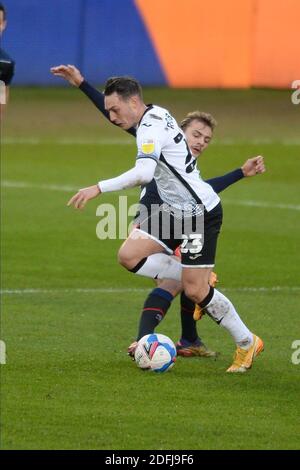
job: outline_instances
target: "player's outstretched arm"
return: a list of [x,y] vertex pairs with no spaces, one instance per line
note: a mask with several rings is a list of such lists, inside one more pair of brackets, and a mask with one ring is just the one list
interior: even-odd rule
[[262,156],[258,156],[253,158],[248,159],[242,166],[242,167],[232,171],[222,176],[206,180],[207,183],[211,185],[216,193],[219,193],[234,183],[245,177],[254,176],[265,172],[264,160]]
[[[88,97],[104,116],[107,119],[111,122],[109,118],[109,113],[106,111],[104,103],[104,94],[89,84],[84,78],[79,70],[73,65],[61,65],[50,68],[50,70],[53,75],[60,77],[64,79],[74,86],[77,87]],[[131,128],[126,131],[131,135],[136,136],[136,128]]]
[[117,177],[101,181],[96,185],[81,189],[70,199],[67,205],[72,205],[77,209],[83,209],[86,203],[100,194],[106,192],[118,191],[150,183],[149,182],[153,179],[155,170],[157,163],[153,158],[138,158],[135,167]]

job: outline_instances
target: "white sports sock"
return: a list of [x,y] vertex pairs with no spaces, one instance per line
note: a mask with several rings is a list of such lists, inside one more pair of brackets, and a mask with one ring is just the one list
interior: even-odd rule
[[205,308],[210,316],[219,324],[229,332],[233,338],[236,344],[243,349],[249,349],[253,343],[253,335],[251,332],[242,321],[230,300],[226,297],[220,292],[214,288],[214,294],[210,302]]
[[135,273],[139,275],[156,279],[173,279],[181,282],[182,268],[181,264],[169,255],[162,253],[157,253],[152,255],[148,256],[144,264]]

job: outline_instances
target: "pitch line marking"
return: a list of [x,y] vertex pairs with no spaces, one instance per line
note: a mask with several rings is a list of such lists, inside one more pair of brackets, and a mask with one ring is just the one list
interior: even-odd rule
[[[52,184],[42,184],[26,182],[18,181],[3,180],[1,184],[2,188],[37,189],[48,190],[66,192],[72,192],[77,191],[81,188],[73,186]],[[233,205],[253,207],[263,208],[282,209],[293,210],[300,211],[300,205],[290,204],[276,203],[272,203],[263,201],[245,200],[233,200],[225,198],[221,200],[225,203],[223,204]],[[131,191],[132,194],[136,194],[136,190],[128,190],[127,195]]]
[[225,204],[232,205],[245,206],[252,207],[265,208],[284,209],[300,211],[300,205],[289,204],[279,203],[271,203],[263,201],[245,200],[233,200],[224,198],[222,201]]
[[[149,288],[74,288],[50,289],[29,288],[25,289],[4,289],[0,290],[0,295],[16,295],[39,294],[54,294],[77,293],[86,293],[105,294],[128,293],[146,293],[152,290]],[[274,286],[270,287],[225,287],[220,289],[221,291],[228,292],[250,292],[263,293],[286,292],[300,292],[300,286]]]
[[[21,138],[19,139],[6,137],[2,142],[5,145],[77,145],[134,145],[134,139],[110,138],[90,139],[80,138],[82,139],[67,138],[55,139],[51,140],[35,138]],[[226,146],[237,145],[270,145],[279,144],[287,146],[294,145],[300,145],[300,138],[294,138],[278,140],[269,138],[239,140],[228,138],[216,139],[210,145],[222,145]]]
[[7,188],[31,189],[40,189],[65,192],[78,191],[79,188],[74,186],[50,184],[45,184],[31,183],[19,181],[14,181],[4,180],[1,182],[1,186]]
[[126,139],[119,139],[121,138],[115,139],[70,139],[66,138],[64,139],[50,140],[34,138],[22,139],[7,138],[2,141],[3,145],[63,145],[61,146],[68,145],[134,145],[134,140]]
[[[78,184],[78,187],[65,185],[49,184],[28,183],[28,182],[17,181],[3,180],[1,183],[1,187],[6,188],[29,189],[37,189],[54,191],[63,192],[77,192],[80,188]],[[125,191],[127,195],[136,195],[139,189],[135,190],[133,189]]]

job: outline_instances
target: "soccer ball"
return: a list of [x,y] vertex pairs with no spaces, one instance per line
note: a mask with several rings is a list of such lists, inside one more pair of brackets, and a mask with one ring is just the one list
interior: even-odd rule
[[172,368],[176,360],[176,347],[170,338],[164,335],[155,333],[146,335],[139,340],[135,352],[135,361],[138,367],[145,370],[151,370],[155,372],[164,372]]

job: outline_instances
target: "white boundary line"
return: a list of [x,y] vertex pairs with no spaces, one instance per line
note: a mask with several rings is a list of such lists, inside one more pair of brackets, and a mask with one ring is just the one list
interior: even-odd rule
[[[79,189],[79,187],[63,185],[49,184],[42,184],[26,182],[18,181],[3,180],[0,185],[4,188],[31,189],[38,189],[55,191],[68,192],[77,192]],[[233,200],[224,198],[222,201],[224,204],[233,205],[253,207],[263,208],[282,209],[293,210],[300,211],[300,205],[288,204],[276,203],[272,203],[263,201],[243,200]],[[129,190],[133,192],[133,190]]]
[[[99,294],[134,293],[146,293],[151,291],[151,288],[83,288],[41,289],[35,288],[31,289],[4,289],[0,290],[0,295],[6,295],[49,294],[83,293],[86,294],[92,293]],[[300,292],[300,286],[274,286],[272,287],[230,287],[220,288],[221,291],[228,292],[263,293],[286,292]]]

